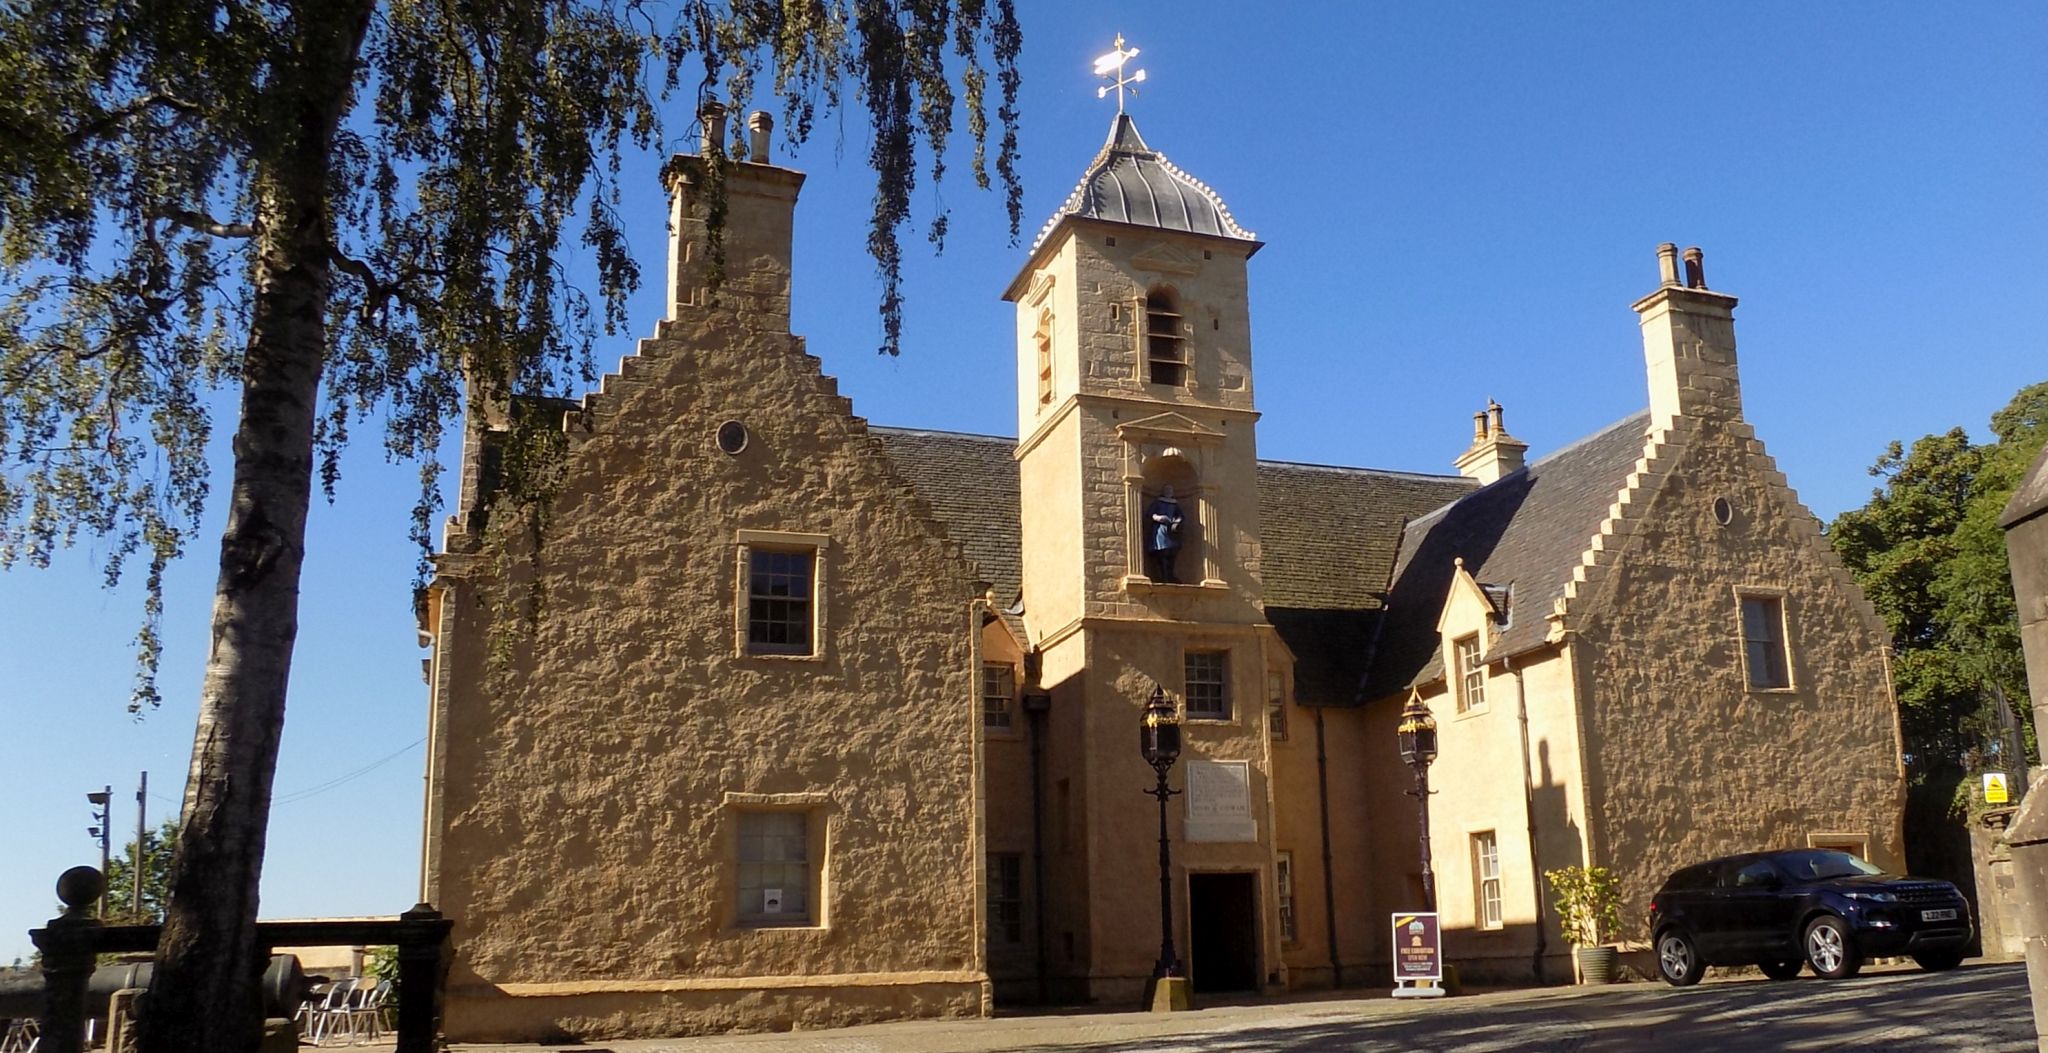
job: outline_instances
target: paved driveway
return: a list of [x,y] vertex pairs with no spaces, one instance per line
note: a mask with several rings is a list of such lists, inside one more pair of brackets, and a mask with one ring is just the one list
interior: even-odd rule
[[[1220,1007],[1183,1014],[1100,1013],[888,1024],[835,1031],[545,1047],[552,1053],[609,1049],[622,1053],[1047,1053],[1077,1050],[1123,1053],[1277,1053],[1284,1051],[1531,1053],[1670,1051],[1684,1053],[1869,1050],[1902,1053],[2031,1053],[2035,1048],[2023,965],[1974,965],[1944,975],[1895,970],[1846,982],[1749,980],[1707,984],[1684,990],[1649,983],[1492,993],[1426,1003],[1371,998]],[[462,1051],[537,1049],[541,1047],[457,1046]]]

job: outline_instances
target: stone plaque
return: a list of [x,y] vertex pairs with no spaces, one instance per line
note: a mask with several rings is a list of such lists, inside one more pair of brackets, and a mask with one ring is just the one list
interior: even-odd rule
[[1249,761],[1207,761],[1191,760],[1186,763],[1186,790],[1185,839],[1190,842],[1255,842],[1258,838],[1257,822],[1252,818]]

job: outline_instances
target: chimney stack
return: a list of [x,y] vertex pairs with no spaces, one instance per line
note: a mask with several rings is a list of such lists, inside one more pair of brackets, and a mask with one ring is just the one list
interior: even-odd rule
[[[689,310],[716,307],[735,311],[739,323],[774,332],[788,332],[794,208],[804,177],[801,173],[765,163],[772,121],[765,112],[749,115],[750,163],[735,163],[723,154],[728,111],[721,101],[707,98],[701,105],[701,154],[674,156],[664,170],[664,182],[671,195],[669,222],[669,319],[677,319]],[[713,250],[707,226],[706,177],[712,164],[720,165],[724,220],[721,236],[723,283],[714,290],[710,278]]]
[[1675,418],[1740,420],[1741,404],[1732,313],[1738,298],[1706,288],[1702,251],[1694,246],[1683,253],[1684,284],[1676,284],[1671,267],[1672,244],[1667,243],[1658,249],[1661,287],[1633,305],[1640,318],[1647,369],[1653,427],[1668,427]]
[[707,99],[700,105],[699,116],[701,123],[700,146],[700,156],[708,158],[722,153],[725,139],[727,110],[723,103],[715,99]]
[[1677,262],[1677,246],[1673,243],[1668,242],[1660,245],[1658,249],[1658,257],[1661,287],[1673,287],[1679,285]]
[[763,164],[769,163],[771,134],[774,124],[772,116],[766,111],[756,110],[749,114],[747,121],[749,133],[749,149],[748,160],[754,163]]
[[1524,467],[1528,445],[1510,435],[1505,429],[1503,406],[1489,398],[1487,409],[1474,415],[1475,431],[1473,445],[1455,461],[1455,466],[1460,473],[1487,485]]

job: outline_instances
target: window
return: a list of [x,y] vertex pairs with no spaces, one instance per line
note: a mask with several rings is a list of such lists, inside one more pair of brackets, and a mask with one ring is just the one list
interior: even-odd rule
[[1036,349],[1036,362],[1038,385],[1038,401],[1042,404],[1051,403],[1053,394],[1052,314],[1044,311],[1040,317],[1034,337]]
[[1787,689],[1790,685],[1783,604],[1779,597],[1746,595],[1741,597],[1741,614],[1746,673],[1749,687],[1756,690]]
[[1480,659],[1480,645],[1477,633],[1457,639],[1453,645],[1458,691],[1456,702],[1456,711],[1461,713],[1485,708],[1485,682],[1483,664]]
[[1012,706],[1015,690],[1015,677],[1013,667],[1005,663],[985,663],[982,689],[984,720],[984,727],[993,730],[1008,730],[1013,727]]
[[1270,738],[1281,742],[1287,738],[1286,677],[1283,672],[1276,670],[1269,670],[1267,674],[1267,710]]
[[1867,859],[1869,854],[1867,835],[1849,832],[1816,832],[1806,835],[1807,847],[1817,849],[1840,852]]
[[1283,943],[1296,943],[1298,938],[1294,909],[1294,895],[1293,888],[1294,874],[1291,851],[1279,851],[1276,856],[1275,879],[1275,896],[1278,909],[1280,933]]
[[1017,853],[993,853],[988,856],[988,940],[993,943],[1018,944],[1023,943],[1023,925],[1022,855]]
[[1487,929],[1503,928],[1501,869],[1496,835],[1492,830],[1473,834],[1472,841],[1477,894],[1476,917],[1480,928]]
[[1743,864],[1730,864],[1724,875],[1723,884],[1735,888],[1769,888],[1778,885],[1781,880],[1772,864],[1767,860],[1757,860]]
[[808,655],[814,653],[812,620],[816,555],[815,550],[789,550],[752,548],[749,557],[747,650],[754,654]]
[[806,926],[812,924],[812,873],[810,861],[810,813],[793,811],[740,811],[738,815],[739,852],[737,914],[743,924],[762,926]]
[[1148,294],[1145,300],[1145,347],[1147,378],[1151,383],[1176,386],[1184,385],[1186,378],[1186,354],[1182,328],[1182,318],[1171,295],[1162,289]]
[[1187,715],[1190,719],[1229,720],[1232,716],[1228,687],[1228,651],[1187,651],[1184,657]]

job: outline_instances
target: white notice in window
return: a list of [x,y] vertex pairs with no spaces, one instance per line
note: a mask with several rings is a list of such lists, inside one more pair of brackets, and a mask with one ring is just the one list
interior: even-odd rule
[[780,914],[783,909],[783,890],[778,888],[763,888],[762,893],[764,914]]
[[1185,839],[1190,842],[1256,842],[1259,828],[1251,813],[1249,761],[1189,761],[1185,764],[1186,814]]

